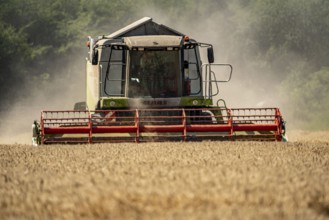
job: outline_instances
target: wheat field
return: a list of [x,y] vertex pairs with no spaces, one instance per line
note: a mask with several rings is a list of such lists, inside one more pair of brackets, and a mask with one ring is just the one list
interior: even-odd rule
[[0,219],[329,219],[329,132],[309,132],[297,131],[290,134],[290,143],[240,142],[156,143],[137,144],[133,143],[82,145],[56,145],[37,147],[22,144],[0,145]]

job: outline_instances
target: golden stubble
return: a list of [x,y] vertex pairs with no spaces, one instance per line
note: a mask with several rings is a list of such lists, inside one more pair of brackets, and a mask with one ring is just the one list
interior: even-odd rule
[[5,219],[27,218],[48,219],[91,219],[98,218],[105,219],[247,219],[283,219],[324,219],[328,218],[329,194],[329,140],[314,141],[313,137],[318,137],[313,133],[302,133],[303,140],[286,143],[240,142],[161,143],[129,144],[61,145],[44,146],[37,148],[25,145],[0,145],[1,162],[0,167],[0,212]]

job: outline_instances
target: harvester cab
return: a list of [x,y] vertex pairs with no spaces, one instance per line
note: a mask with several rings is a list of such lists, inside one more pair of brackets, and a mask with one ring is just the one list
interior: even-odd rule
[[[87,104],[88,110],[124,109],[147,108],[161,108],[202,107],[211,106],[213,94],[212,86],[217,83],[216,76],[211,70],[211,65],[220,65],[208,63],[202,64],[199,51],[199,47],[208,47],[208,58],[213,60],[213,52],[212,45],[200,43],[190,39],[186,36],[162,35],[149,35],[147,36],[141,36],[123,37],[120,43],[115,39],[101,39],[92,46],[90,52],[92,55],[87,65]],[[219,64],[228,67],[229,72],[227,82],[232,74],[232,66],[228,64]],[[95,84],[93,77],[95,74],[97,79]]]
[[[40,123],[34,123],[34,132],[35,140],[38,144],[59,143],[132,142],[159,141],[239,140],[283,141],[285,132],[284,123],[279,108],[247,108],[233,109],[227,108],[225,103],[222,99],[214,100],[219,94],[218,82],[228,82],[231,78],[233,69],[230,64],[220,64],[214,63],[214,52],[211,44],[197,42],[185,35],[166,26],[153,22],[151,18],[145,17],[108,36],[102,36],[97,39],[89,38],[86,77],[86,102],[77,103],[73,111],[42,111]],[[214,68],[222,68],[226,72],[224,77],[215,73]],[[206,61],[202,61],[202,54],[206,54]]]

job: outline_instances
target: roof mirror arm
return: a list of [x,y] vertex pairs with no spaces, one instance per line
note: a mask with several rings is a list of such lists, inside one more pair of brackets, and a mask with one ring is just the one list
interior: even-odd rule
[[207,53],[208,63],[214,63],[214,54],[213,45],[211,44],[203,43],[199,43],[199,46],[202,47],[206,47],[207,49]]

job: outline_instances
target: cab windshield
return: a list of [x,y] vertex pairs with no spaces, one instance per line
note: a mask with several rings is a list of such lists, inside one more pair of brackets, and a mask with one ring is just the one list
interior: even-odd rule
[[177,97],[181,96],[181,86],[180,61],[179,50],[130,50],[130,64],[129,69],[130,73],[129,77],[128,94],[129,97],[150,97],[154,98],[169,97]]

